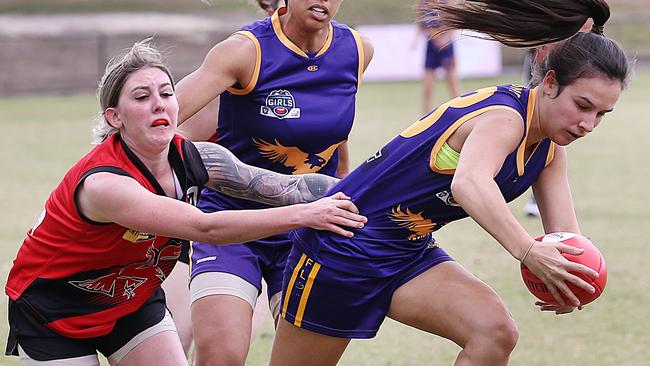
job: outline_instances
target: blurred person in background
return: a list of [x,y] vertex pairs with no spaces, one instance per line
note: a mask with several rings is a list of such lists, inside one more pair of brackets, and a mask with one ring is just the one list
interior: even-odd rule
[[[439,22],[436,19],[436,13],[427,7],[427,2],[432,0],[420,0],[418,11],[418,17],[417,21],[420,32],[426,36],[425,67],[423,82],[423,113],[427,113],[434,105],[435,88],[437,77],[437,71],[441,68],[444,72],[449,94],[452,98],[460,95],[460,88],[458,75],[457,75],[453,41],[454,39],[454,32],[449,30],[445,31],[441,30]],[[436,0],[438,3],[445,4],[450,0]]]
[[[546,243],[535,240],[509,210],[507,204],[532,187],[539,202],[544,232],[580,232],[568,179],[566,146],[593,131],[616,105],[629,76],[627,56],[617,44],[603,35],[603,28],[611,13],[603,0],[574,1],[528,0],[475,0],[453,5],[427,4],[440,15],[441,26],[475,30],[510,46],[529,47],[558,41],[535,72],[534,89],[512,84],[484,88],[448,101],[414,123],[348,175],[333,189],[348,193],[368,222],[349,239],[307,229],[292,232],[294,247],[288,257],[284,277],[282,309],[271,356],[270,366],[336,365],[352,338],[373,338],[386,317],[415,328],[451,340],[461,348],[454,365],[507,365],[520,335],[514,320],[499,294],[447,255],[434,239],[433,232],[450,223],[469,216],[488,232],[512,257],[529,268],[546,286],[557,303],[535,302],[540,310],[563,314],[582,307],[568,283],[592,294],[595,290],[583,277],[597,278],[597,271],[566,259],[562,253],[580,255],[584,250],[561,243]],[[589,33],[579,31],[589,17],[595,21]]]
[[[273,12],[270,17],[246,26],[210,50],[199,68],[178,83],[181,128],[192,138],[192,131],[207,131],[214,128],[215,116],[205,112],[216,97],[220,97],[216,142],[228,148],[240,159],[248,164],[287,174],[300,174],[316,172],[343,178],[349,171],[347,139],[354,119],[356,95],[362,75],[373,55],[373,48],[368,39],[345,25],[332,21],[343,1],[290,0]],[[268,297],[272,315],[277,320],[284,265],[292,243],[285,233],[254,242],[243,241],[227,250],[214,250],[213,246],[198,242],[192,243],[190,293],[196,364],[244,365],[250,344],[253,312],[264,280],[268,287]],[[230,198],[208,190],[201,198],[198,207],[207,212],[231,209],[260,208],[264,206]],[[279,3],[259,0],[258,5],[270,12]],[[207,118],[193,118],[197,112]],[[209,132],[196,133],[205,137]]]
[[165,309],[165,296],[160,286],[176,263],[184,242],[194,240],[220,245],[265,237],[305,225],[352,235],[338,225],[360,227],[364,220],[346,196],[339,194],[307,204],[253,211],[226,211],[207,214],[194,207],[204,185],[238,197],[279,205],[315,200],[336,183],[336,178],[315,174],[300,176],[283,175],[243,164],[223,147],[210,143],[192,143],[176,134],[178,104],[171,74],[158,51],[143,41],[109,62],[98,90],[101,112],[95,131],[97,146],[71,168],[46,202],[44,210],[22,244],[9,274],[6,287],[10,328],[6,354],[19,356],[23,365],[99,365],[97,351],[106,356],[111,365],[182,365],[187,363],[170,314]]

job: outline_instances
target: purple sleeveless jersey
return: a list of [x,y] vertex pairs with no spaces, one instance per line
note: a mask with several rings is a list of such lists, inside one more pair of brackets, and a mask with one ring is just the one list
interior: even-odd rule
[[434,163],[442,145],[462,123],[486,111],[497,109],[507,109],[519,114],[523,119],[526,131],[517,148],[508,155],[495,180],[506,200],[511,201],[529,188],[543,169],[553,158],[554,145],[547,139],[540,140],[531,156],[524,162],[524,155],[535,99],[534,92],[517,85],[506,85],[478,90],[447,102],[415,123],[386,145],[331,190],[348,194],[368,221],[363,229],[356,230],[352,239],[321,231],[303,229],[293,232],[294,246],[288,258],[283,283],[282,317],[296,326],[325,335],[347,338],[373,338],[389,309],[394,290],[431,268],[451,259],[442,249],[436,246],[432,233],[449,222],[467,217],[467,213],[455,202],[450,189],[454,169],[440,170]]
[[462,96],[442,105],[415,123],[386,145],[332,189],[332,192],[341,191],[350,196],[361,212],[369,220],[363,229],[355,231],[355,236],[351,239],[321,231],[303,229],[296,232],[294,241],[312,258],[325,264],[329,255],[346,257],[343,263],[336,262],[337,268],[379,276],[390,275],[403,268],[404,264],[418,259],[424,249],[433,242],[432,233],[449,222],[467,217],[467,213],[455,202],[450,189],[454,169],[441,171],[436,168],[433,160],[448,137],[465,121],[485,111],[496,109],[510,109],[522,116],[526,132],[517,148],[507,157],[495,180],[507,202],[511,201],[526,191],[553,157],[553,144],[547,138],[541,141],[527,161],[523,161],[526,141],[535,95],[528,89],[514,84],[482,89]]
[[[249,85],[236,85],[222,93],[216,142],[231,150],[242,162],[285,174],[321,173],[334,176],[338,163],[338,147],[347,140],[354,119],[356,94],[363,69],[363,50],[357,33],[344,25],[332,21],[325,44],[319,52],[312,54],[305,53],[289,40],[281,29],[279,15],[285,10],[281,9],[272,16],[244,27],[235,34],[250,38],[257,50],[256,66]],[[291,243],[286,233],[250,243],[220,247],[199,243],[192,244],[192,276],[205,272],[226,272],[234,274],[257,286],[262,272],[268,284],[270,295],[280,290],[284,265]],[[262,204],[234,198],[205,189],[197,207],[207,212],[229,209],[247,209],[269,207]]]

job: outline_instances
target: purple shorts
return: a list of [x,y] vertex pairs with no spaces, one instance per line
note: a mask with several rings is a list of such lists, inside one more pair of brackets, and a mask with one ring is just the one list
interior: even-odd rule
[[301,328],[325,335],[344,338],[371,338],[375,336],[380,326],[387,315],[395,290],[420,274],[440,263],[454,260],[439,247],[427,248],[420,259],[404,268],[394,276],[386,277],[372,277],[340,271],[333,266],[327,267],[307,257],[300,248],[294,246],[287,260],[285,271],[281,314],[284,319]]
[[[240,244],[222,245],[215,245],[196,242],[191,243],[190,255],[191,277],[208,272],[222,272],[234,275],[250,283],[261,291],[262,287],[261,282],[263,277],[268,286],[268,294],[269,298],[282,290],[282,278],[287,256],[292,246],[292,242],[285,233],[260,240]],[[214,212],[224,210],[220,205],[210,200],[201,199],[197,205],[203,212]]]
[[427,44],[425,63],[425,69],[434,70],[440,67],[447,68],[453,60],[454,56],[454,48],[452,43],[440,49],[435,45],[433,41],[429,40],[428,39]]

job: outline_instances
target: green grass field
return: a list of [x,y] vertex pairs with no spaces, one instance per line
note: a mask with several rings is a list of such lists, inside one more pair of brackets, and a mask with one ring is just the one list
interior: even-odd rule
[[[647,103],[650,98],[650,72],[639,73],[612,113],[591,136],[570,146],[570,175],[582,230],[599,245],[607,261],[609,279],[604,295],[581,312],[560,317],[538,311],[520,278],[518,264],[497,243],[469,219],[447,226],[436,235],[443,247],[467,268],[489,284],[503,297],[519,326],[520,340],[512,358],[512,365],[650,365],[650,307],[650,280],[645,276],[650,256],[650,244],[642,228],[650,219],[648,158],[650,151],[645,140],[650,134],[650,125],[644,116]],[[26,231],[37,218],[48,195],[72,164],[90,149],[91,129],[97,103],[93,95],[78,96],[0,99],[0,117],[3,178],[0,182],[0,258],[0,277],[3,287],[13,259]],[[414,83],[364,84],[359,96],[357,118],[350,140],[353,166],[358,164],[416,119],[420,110],[419,84]],[[352,342],[340,365],[447,365],[452,364],[459,347],[450,342],[387,320],[376,339]],[[248,365],[265,365],[270,351],[273,334],[269,320],[262,334],[251,348]],[[541,233],[541,224],[536,220],[523,217],[521,209],[525,200],[519,199],[512,204],[512,209],[533,235]],[[502,82],[517,82],[517,76],[500,79],[466,80],[462,86],[465,91]],[[0,317],[6,320],[6,297],[0,297]],[[2,357],[0,365],[17,365],[17,358]],[[0,323],[0,339],[6,339],[7,326],[3,319]]]

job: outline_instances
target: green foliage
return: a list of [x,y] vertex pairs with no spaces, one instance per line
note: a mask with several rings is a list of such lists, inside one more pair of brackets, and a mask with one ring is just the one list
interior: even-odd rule
[[[521,281],[517,263],[490,237],[469,219],[451,224],[436,235],[442,246],[462,264],[498,292],[511,311],[519,326],[520,340],[512,358],[511,365],[643,365],[650,359],[647,324],[650,317],[650,281],[645,272],[650,254],[650,246],[644,230],[650,218],[647,163],[650,152],[645,138],[650,135],[650,125],[644,118],[650,94],[650,72],[640,72],[614,110],[592,135],[569,146],[570,176],[582,231],[598,244],[607,261],[609,280],[603,296],[580,312],[559,317],[538,311],[533,305],[534,300]],[[0,258],[0,283],[4,285],[8,271],[26,231],[37,218],[49,193],[58,183],[69,167],[90,149],[90,132],[97,103],[93,96],[68,96],[53,98],[0,99],[0,143],[3,148],[2,170],[4,179],[0,180]],[[420,116],[420,91],[418,83],[366,83],[359,93],[357,118],[350,140],[353,167],[358,164]],[[387,320],[375,339],[352,342],[341,361],[340,365],[451,365],[459,349],[449,341]],[[267,364],[272,341],[272,324],[269,319],[250,352],[248,365],[254,366]],[[538,220],[524,218],[522,213],[523,199],[512,203],[512,210],[532,234],[542,233]],[[503,82],[517,82],[516,77],[510,79],[466,80],[461,84],[464,91]],[[17,358],[0,357],[0,365],[18,365]],[[0,297],[0,318],[6,319],[6,297]],[[0,325],[0,338],[6,339],[7,326],[4,320]],[[445,87],[441,83],[437,89],[443,95]],[[442,95],[435,100],[439,103],[448,97]]]

